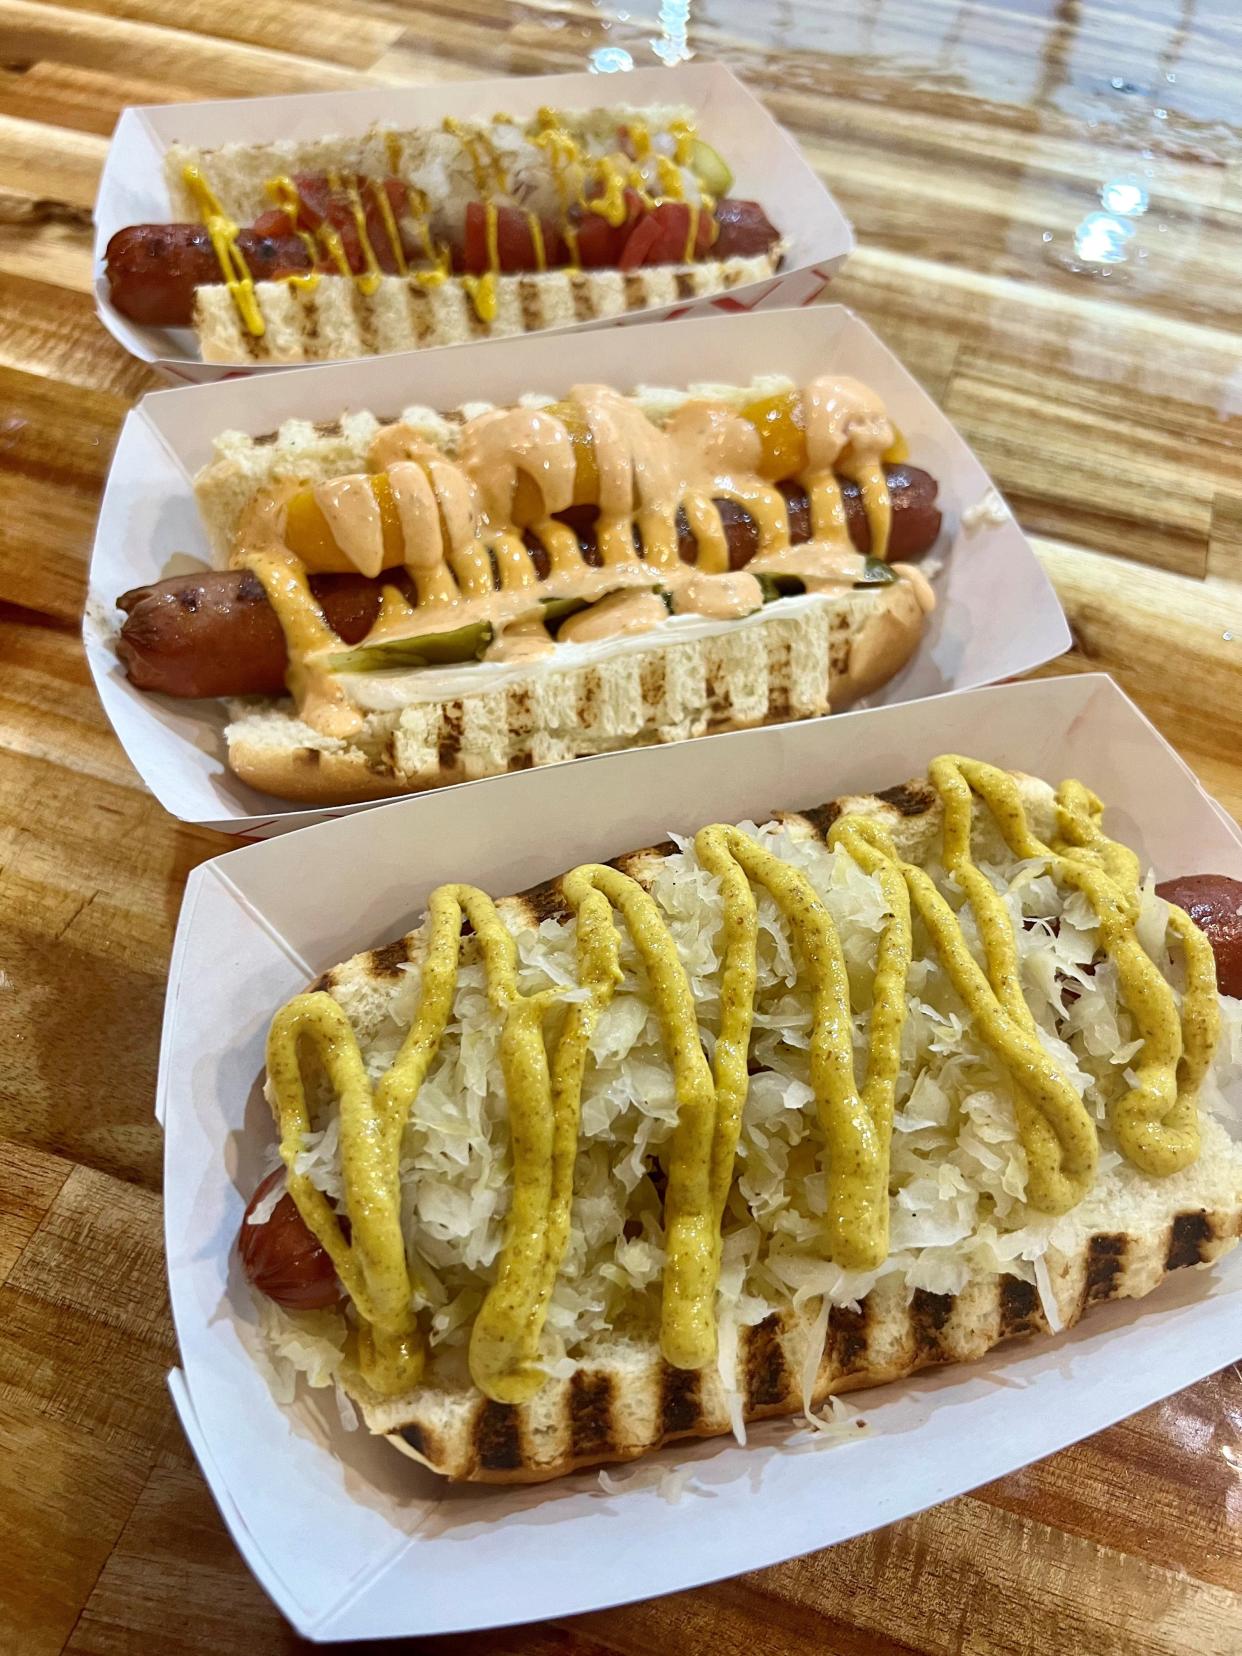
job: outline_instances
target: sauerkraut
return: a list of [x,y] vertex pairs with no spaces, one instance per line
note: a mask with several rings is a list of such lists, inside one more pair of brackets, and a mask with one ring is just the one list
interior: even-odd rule
[[[908,1290],[958,1294],[973,1275],[1005,1271],[1035,1284],[1053,1327],[1057,1321],[1044,1255],[1075,1235],[1083,1209],[1058,1220],[1026,1206],[1027,1167],[1007,1078],[972,1026],[917,921],[891,1151],[891,1248],[874,1271],[848,1271],[822,1257],[826,1159],[808,1075],[811,1008],[787,925],[767,892],[760,892],[754,1065],[726,1217],[717,1305],[720,1371],[730,1392],[739,1329],[761,1322],[774,1308],[816,1300],[821,1333],[832,1306],[857,1304],[881,1277],[898,1274]],[[593,1035],[583,1090],[572,1233],[547,1314],[543,1355],[549,1375],[568,1375],[596,1336],[655,1329],[663,1258],[661,1167],[677,1118],[672,1077],[633,943],[621,927],[623,980]],[[482,965],[466,942],[450,1025],[405,1131],[400,1167],[407,1247],[430,1342],[432,1374],[447,1381],[465,1378],[465,1347],[502,1241],[510,1190],[506,1103],[498,1058],[499,1024],[488,1008]],[[1083,1210],[1136,1200],[1155,1185],[1122,1160],[1106,1116],[1140,1044],[1110,963],[1096,959],[1096,926],[1084,897],[1058,889],[1042,859],[983,866],[1014,918],[1026,995],[1042,1037],[1100,1125],[1099,1172]],[[856,1061],[863,1072],[877,943],[887,915],[879,884],[844,853],[795,837],[779,824],[743,824],[745,831],[807,874],[838,926],[851,983]],[[719,1014],[721,903],[716,879],[698,864],[691,841],[678,840],[652,885],[691,982],[705,1048],[710,1056]],[[564,1004],[578,997],[574,920],[549,919],[515,932],[523,993],[552,988]],[[339,1335],[282,1314],[265,1322],[283,1374],[292,1366],[320,1385],[334,1382],[341,1360]],[[1238,1114],[1224,1094],[1242,1078],[1242,1002],[1222,997],[1223,1027],[1215,1065],[1201,1092],[1201,1110],[1238,1137]],[[417,1003],[420,971],[410,964],[381,1029],[359,1029],[371,1076],[381,1076],[402,1042]],[[336,1106],[326,1098],[296,1164],[335,1202],[342,1194]],[[1166,945],[1163,904],[1147,880],[1139,938],[1179,992],[1181,961]],[[927,869],[956,910],[970,947],[981,954],[974,918],[955,882],[934,864]],[[732,1392],[734,1430],[744,1434],[740,1398]],[[552,1039],[563,1011],[554,1006],[547,1022]],[[809,1400],[814,1350],[804,1389]]]

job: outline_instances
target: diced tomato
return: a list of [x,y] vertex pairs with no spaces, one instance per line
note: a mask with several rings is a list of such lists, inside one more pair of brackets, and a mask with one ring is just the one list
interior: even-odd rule
[[[623,232],[622,246],[637,222],[650,211],[636,189],[628,186],[623,193],[627,211],[625,223],[621,228]],[[618,248],[618,258],[620,253],[620,248]]]
[[[578,238],[580,262],[583,268],[616,268],[635,226],[648,212],[635,188],[627,187],[623,193],[627,216],[619,226],[613,226],[599,214],[579,208],[574,209],[572,215]],[[597,182],[590,188],[589,195],[593,199],[603,193],[602,186]]]
[[650,256],[661,240],[662,232],[656,213],[652,212],[644,216],[634,227],[628,236],[618,263],[620,270],[630,270],[638,268],[645,264],[658,262],[656,258]]
[[[314,231],[325,221],[338,233],[344,255],[351,271],[358,275],[366,268],[350,201],[344,193],[338,194],[332,190],[326,178],[321,175],[298,175],[293,179],[303,206],[299,218],[304,228]],[[332,266],[329,257],[324,268]]]
[[291,235],[295,229],[295,224],[291,215],[283,209],[272,209],[260,215],[251,227],[254,234],[260,236],[282,236]]
[[[515,207],[504,206],[496,209],[496,233],[498,268],[504,274],[536,271],[539,267],[530,222],[525,212]],[[475,276],[484,273],[490,266],[487,238],[487,208],[481,201],[467,204],[461,268]],[[558,227],[545,218],[541,223],[547,268],[553,268],[565,262],[566,252]]]
[[612,255],[613,231],[600,216],[589,212],[583,214],[575,226],[579,264],[585,269],[604,268],[613,263]]
[[380,207],[379,186],[375,181],[360,175],[357,182],[363,206],[367,236],[375,253],[376,260],[381,270],[387,274],[397,274],[398,266],[389,229]]
[[[620,268],[627,269],[685,262],[691,222],[691,208],[683,202],[665,201],[652,210],[634,229],[630,235],[620,260]],[[712,246],[713,222],[709,214],[700,211],[695,231],[694,256],[702,256]]]
[[[685,262],[691,222],[691,209],[685,202],[664,201],[652,210],[631,232],[620,260],[620,268],[625,270],[651,266]],[[700,212],[695,237],[695,253],[702,254],[710,246],[712,227],[710,216]]]
[[497,210],[497,238],[499,267],[502,272],[511,273],[535,270],[538,266],[529,222],[524,212],[514,207],[502,207]]
[[299,215],[299,227],[314,232],[326,219],[331,194],[327,179],[321,175],[297,175],[294,180],[300,204]]
[[482,202],[472,201],[466,206],[464,243],[462,250],[462,267],[466,273],[477,276],[483,274],[488,267],[486,224],[486,208]]

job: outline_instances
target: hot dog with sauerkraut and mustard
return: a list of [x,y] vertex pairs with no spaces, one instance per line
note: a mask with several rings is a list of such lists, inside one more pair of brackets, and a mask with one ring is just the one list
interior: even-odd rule
[[275,1014],[268,1037],[266,1089],[280,1149],[246,1209],[237,1241],[273,1359],[291,1374],[344,1388],[372,1430],[448,1477],[525,1482],[643,1453],[672,1437],[741,1432],[746,1420],[813,1409],[829,1395],[982,1354],[1012,1335],[1062,1329],[1104,1299],[1148,1294],[1171,1269],[1212,1261],[1242,1235],[1242,1146],[1235,1103],[1242,1094],[1242,880],[1202,874],[1154,888],[1135,852],[1107,835],[1104,804],[1079,781],[1050,784],[960,755],[942,755],[912,782],[738,827],[716,823],[678,841],[571,870],[523,895],[494,899],[472,884],[441,885],[409,935],[333,968]]

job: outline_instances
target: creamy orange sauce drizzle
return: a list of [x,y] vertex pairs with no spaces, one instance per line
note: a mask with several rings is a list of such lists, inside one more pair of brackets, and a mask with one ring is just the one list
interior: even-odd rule
[[668,611],[662,599],[651,591],[633,590],[611,593],[584,611],[568,618],[561,627],[559,636],[569,643],[587,643],[646,632],[659,625],[667,618]]
[[[382,429],[371,446],[368,471],[303,486],[286,481],[260,494],[242,517],[232,561],[255,571],[282,623],[290,661],[289,686],[308,724],[337,735],[352,719],[348,699],[333,668],[345,652],[310,593],[306,571],[355,570],[371,578],[404,569],[409,593],[387,585],[379,616],[356,650],[481,626],[477,653],[489,661],[513,661],[548,653],[555,647],[546,603],[571,599],[592,608],[556,617],[560,642],[592,643],[653,629],[674,613],[727,621],[752,614],[764,601],[760,575],[796,575],[810,592],[853,587],[866,563],[850,540],[838,476],[857,479],[875,548],[886,550],[891,510],[882,461],[895,436],[882,406],[870,389],[842,376],[820,376],[788,400],[805,425],[804,465],[794,478],[807,492],[815,538],[794,547],[785,497],[761,472],[767,468],[761,430],[738,409],[708,399],[685,402],[659,427],[629,398],[599,384],[575,387],[561,405],[487,410],[462,425],[453,458],[402,423]],[[721,501],[736,502],[756,526],[757,550],[743,571],[731,571]],[[889,629],[914,626],[935,601],[923,576],[902,565],[911,592]],[[598,565],[588,563],[573,529],[553,517],[576,506],[594,506]],[[682,560],[678,539],[679,512],[696,539],[694,562]],[[864,642],[861,659],[883,659],[893,639]],[[541,559],[523,542],[526,528],[544,549]]]
[[748,569],[714,576],[694,574],[677,588],[673,596],[674,612],[678,614],[695,614],[714,619],[737,619],[753,613],[762,607],[764,601],[763,592],[758,580]]
[[507,662],[535,659],[552,653],[557,645],[540,616],[530,616],[514,623],[499,634],[488,647],[483,658],[488,661]]

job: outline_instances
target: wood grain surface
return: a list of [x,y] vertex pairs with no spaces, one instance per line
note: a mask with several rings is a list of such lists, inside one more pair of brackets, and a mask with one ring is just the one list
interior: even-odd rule
[[[713,0],[620,7],[555,0],[70,0],[0,0],[0,1233],[0,1649],[20,1656],[286,1652],[301,1648],[241,1564],[178,1432],[163,1379],[176,1357],[162,1274],[159,1132],[151,1115],[165,969],[185,874],[228,842],[170,821],[143,790],[109,730],[89,683],[77,634],[94,513],[121,416],[154,381],[97,326],[91,302],[90,211],[110,129],[124,104],[579,68],[601,51],[643,65],[689,52],[731,63],[796,134],[855,222],[862,248],[832,291],[875,325],[961,426],[1032,532],[1071,616],[1077,648],[1059,667],[1109,669],[1231,810],[1242,817],[1242,359],[1237,331],[1242,184],[1242,18],[1232,0]],[[1242,1651],[1242,1377],[1236,1367],[1044,1463],[871,1537],[719,1586],[558,1624],[434,1642],[437,1652],[599,1656],[606,1652],[835,1652],[842,1656],[1153,1651],[1198,1656]]]

